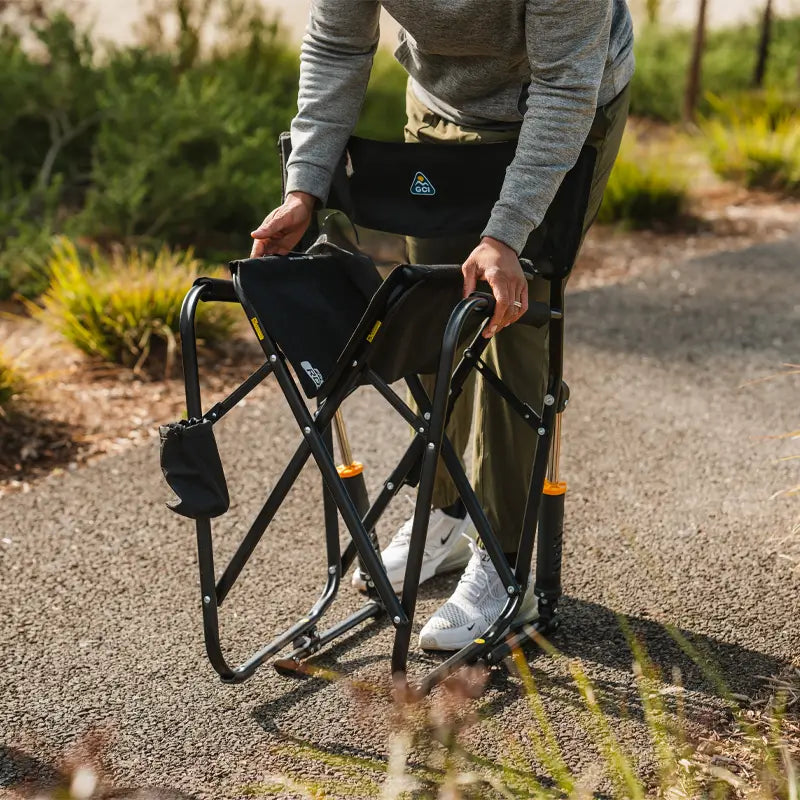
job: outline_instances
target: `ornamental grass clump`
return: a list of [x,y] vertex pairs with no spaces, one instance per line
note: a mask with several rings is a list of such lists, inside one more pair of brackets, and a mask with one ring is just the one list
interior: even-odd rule
[[687,171],[680,163],[674,151],[661,145],[655,146],[646,146],[630,134],[625,139],[609,180],[598,218],[599,222],[606,224],[617,224],[636,229],[670,226],[686,214],[689,196]]
[[0,350],[0,418],[6,417],[11,401],[22,391],[22,381],[19,373],[13,366],[5,355]]
[[[86,354],[97,359],[129,367],[138,375],[162,371],[169,376],[175,361],[181,304],[185,294],[201,270],[201,264],[190,251],[177,252],[164,248],[156,254],[140,250],[116,251],[107,257],[95,248],[85,260],[71,240],[61,239],[55,245],[48,264],[51,281],[38,306],[31,305],[34,315],[53,328]],[[228,307],[216,304],[199,309],[196,327],[198,338],[207,345],[219,344],[228,338],[236,320]]]
[[768,108],[752,113],[745,113],[733,105],[717,100],[715,104],[718,115],[703,124],[711,166],[721,177],[741,183],[749,188],[772,191],[796,197],[800,196],[800,114],[794,108],[778,111]]

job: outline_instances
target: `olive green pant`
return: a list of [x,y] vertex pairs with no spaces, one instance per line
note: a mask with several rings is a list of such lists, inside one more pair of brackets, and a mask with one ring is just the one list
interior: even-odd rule
[[[497,393],[486,387],[473,371],[453,412],[446,431],[457,453],[465,454],[474,421],[473,466],[473,483],[476,493],[505,552],[516,553],[528,491],[533,457],[538,437],[535,431],[520,419]],[[547,376],[547,331],[513,324],[494,337],[485,355],[487,362],[516,395],[537,410],[542,408]],[[584,226],[584,236],[596,218],[610,173],[618,153],[629,110],[629,91],[627,87],[610,103],[598,109],[586,143],[597,148],[598,154]],[[519,136],[519,128],[503,130],[481,130],[462,127],[441,118],[421,103],[409,88],[407,95],[407,124],[404,135],[407,142],[486,143],[513,140]],[[431,239],[408,239],[409,263],[428,264],[462,264],[480,241],[480,233],[474,235]],[[457,502],[458,493],[444,465],[440,463],[435,480],[433,506],[438,509]],[[549,301],[549,286],[543,279],[536,279],[531,286],[530,300]],[[427,392],[432,397],[434,376],[421,376]]]

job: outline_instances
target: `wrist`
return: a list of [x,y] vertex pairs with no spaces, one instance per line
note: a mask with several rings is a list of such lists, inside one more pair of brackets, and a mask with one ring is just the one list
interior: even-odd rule
[[287,193],[287,201],[300,205],[309,213],[313,211],[318,199],[314,195],[301,191],[298,190]]
[[500,240],[494,238],[490,236],[483,236],[481,239],[481,245],[485,245],[493,249],[502,253],[505,252],[512,254],[516,257],[516,251],[508,245]]

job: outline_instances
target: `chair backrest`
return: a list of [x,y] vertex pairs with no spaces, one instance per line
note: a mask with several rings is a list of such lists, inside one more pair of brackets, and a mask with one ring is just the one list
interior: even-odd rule
[[[337,167],[326,207],[343,212],[353,224],[382,232],[426,238],[481,232],[501,191],[506,170],[516,153],[516,142],[474,145],[381,142],[352,137]],[[565,278],[571,270],[580,247],[597,151],[587,145],[582,151],[577,163],[564,179],[541,225],[531,235],[522,255],[532,261],[537,272],[547,277]],[[279,143],[285,184],[286,165],[291,151],[291,140],[288,133],[283,133]]]

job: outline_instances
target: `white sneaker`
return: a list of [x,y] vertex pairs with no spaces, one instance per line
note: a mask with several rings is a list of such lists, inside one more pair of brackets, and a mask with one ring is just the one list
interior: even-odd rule
[[[461,535],[472,525],[469,516],[464,519],[450,516],[440,509],[433,509],[430,518],[420,576],[420,584],[439,574],[462,568],[468,563],[470,555],[470,539]],[[402,591],[414,517],[404,523],[381,554],[392,588],[398,593]],[[361,592],[366,591],[366,579],[358,566],[352,576],[352,585]]]
[[[507,589],[503,584],[487,552],[471,542],[472,556],[453,594],[434,614],[420,631],[420,647],[427,650],[458,651],[482,635],[499,616],[508,599]],[[515,622],[531,622],[538,617],[538,603],[533,590],[534,581],[532,575],[527,590]]]

